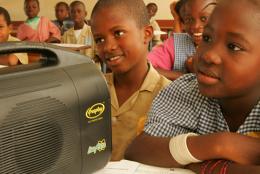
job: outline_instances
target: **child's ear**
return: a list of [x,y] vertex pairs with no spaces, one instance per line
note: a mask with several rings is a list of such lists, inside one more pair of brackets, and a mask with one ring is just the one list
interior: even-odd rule
[[9,31],[9,34],[11,34],[13,30],[13,24],[10,24],[8,27]]
[[148,25],[144,27],[144,33],[145,31],[144,36],[144,43],[147,44],[152,40],[153,36],[153,31],[154,31],[151,25]]

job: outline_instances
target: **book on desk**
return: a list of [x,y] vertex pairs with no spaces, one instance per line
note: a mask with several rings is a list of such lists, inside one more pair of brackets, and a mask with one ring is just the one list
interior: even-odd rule
[[195,174],[195,173],[191,171],[186,169],[174,168],[165,168],[152,166],[143,164],[134,161],[124,160],[120,160],[122,161],[108,162],[108,163],[104,168],[94,173],[95,174]]

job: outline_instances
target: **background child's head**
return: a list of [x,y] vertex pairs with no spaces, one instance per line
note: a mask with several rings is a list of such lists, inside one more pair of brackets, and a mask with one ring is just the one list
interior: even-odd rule
[[149,3],[146,5],[149,17],[150,18],[154,17],[156,15],[158,8],[158,6],[154,3]]
[[79,1],[74,1],[70,4],[71,16],[72,20],[74,21],[75,25],[79,24],[83,24],[85,20],[86,15],[87,17],[86,7],[85,9],[85,4],[83,2]]
[[40,10],[40,5],[38,0],[25,0],[24,3],[24,10],[26,14],[29,19],[33,18],[37,16]]
[[210,16],[216,5],[216,0],[187,0],[187,2],[185,2],[184,11],[184,16],[182,15],[180,16],[183,16],[185,30],[192,38],[196,46],[197,45],[200,43],[200,42],[202,38],[202,35],[204,27],[207,23]]
[[0,42],[6,42],[8,39],[8,37],[11,31],[11,21],[10,16],[8,12],[5,8],[1,7],[0,8]]
[[58,2],[55,7],[55,15],[58,21],[62,21],[69,17],[70,9],[69,10],[69,6],[66,2],[60,1],[62,2]]
[[[206,96],[224,99],[241,99],[245,101],[254,99],[259,100],[260,96],[260,51],[259,47],[260,43],[260,0],[222,0],[217,6],[209,20],[209,21],[204,30],[203,36],[203,40],[199,46],[195,60],[195,65],[197,77],[199,84],[199,88],[202,94]],[[243,12],[238,13],[242,8]]]
[[186,4],[187,0],[179,0],[178,2],[177,0],[175,7],[174,5],[174,9],[172,9],[172,6],[171,9],[171,13],[175,13],[172,11],[174,10],[178,15],[180,19],[180,22],[184,23],[184,18],[183,20],[184,14],[184,10],[185,2]]
[[150,24],[145,4],[142,0],[99,0],[93,9],[91,17],[91,27],[93,35],[95,40],[98,53],[100,58],[107,63],[110,69],[114,72],[125,72],[141,62],[146,62],[148,44],[152,37],[153,30]]

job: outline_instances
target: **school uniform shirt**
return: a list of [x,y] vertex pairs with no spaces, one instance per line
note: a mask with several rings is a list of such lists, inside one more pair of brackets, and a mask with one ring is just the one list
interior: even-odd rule
[[[213,98],[209,98],[201,95],[198,88],[198,83],[195,74],[186,74],[174,81],[167,87],[163,90],[160,93],[153,102],[144,130],[148,134],[153,136],[168,137],[173,137],[177,135],[192,132],[202,135],[205,134],[210,134],[216,132],[229,131],[228,125],[222,113],[218,100]],[[247,117],[242,125],[238,128],[237,133],[248,135],[260,138],[260,102],[259,100]]]
[[84,25],[81,31],[78,36],[78,39],[75,33],[75,31],[73,27],[66,31],[62,37],[62,43],[77,44],[90,45],[91,47],[91,48],[83,50],[80,50],[80,53],[85,55],[93,59],[95,54],[95,46],[93,37],[90,26],[89,26],[85,24]]
[[47,18],[45,17],[40,17],[39,21],[36,28],[35,29],[30,26],[29,24],[25,23],[21,24],[18,28],[17,32],[17,36],[20,40],[24,41],[22,40],[37,42],[44,42],[50,37],[54,37],[60,40],[61,36],[59,28],[52,22]]
[[56,20],[51,21],[58,27],[61,33],[62,36],[66,31],[74,26],[74,24],[73,20],[69,19],[71,18],[66,18],[66,19],[62,21]]
[[134,93],[131,97],[120,106],[119,106],[115,89],[113,81],[113,73],[107,74],[105,76],[107,80],[108,85],[111,97],[112,124],[112,155],[111,160],[120,160],[124,157],[124,153],[127,147],[130,143],[137,135],[137,129],[138,123],[140,119],[146,118],[149,109],[153,99],[158,94],[160,90],[170,83],[170,81],[161,75],[150,65],[150,68],[146,77],[144,81],[139,90]]
[[[15,53],[14,55],[16,56],[21,64],[28,64],[28,55],[25,53]],[[7,42],[8,41],[20,41],[20,40],[10,35],[9,34]]]
[[150,51],[148,55],[148,59],[152,64],[155,68],[160,68],[166,70],[185,72],[187,71],[185,67],[185,62],[188,58],[190,56],[194,55],[196,50],[192,38],[186,33],[174,33],[173,36],[164,41],[164,43],[155,47]]

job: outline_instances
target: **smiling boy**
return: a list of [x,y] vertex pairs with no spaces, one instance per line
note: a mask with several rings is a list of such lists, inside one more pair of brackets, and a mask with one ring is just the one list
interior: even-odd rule
[[92,11],[91,20],[91,27],[99,56],[108,66],[111,69],[112,73],[106,75],[111,96],[112,122],[112,140],[113,148],[111,160],[119,160],[123,158],[125,149],[128,145],[137,134],[137,127],[138,123],[141,118],[146,118],[147,112],[153,99],[163,87],[170,83],[167,79],[157,73],[157,71],[153,69],[152,65],[147,62],[148,44],[152,38],[153,34],[153,29],[149,24],[149,20],[145,4],[142,0],[99,0]]

